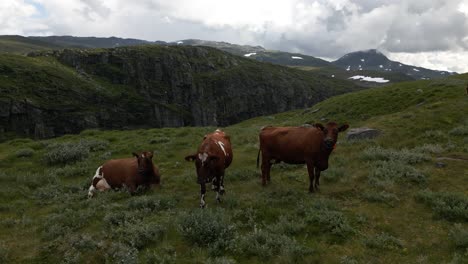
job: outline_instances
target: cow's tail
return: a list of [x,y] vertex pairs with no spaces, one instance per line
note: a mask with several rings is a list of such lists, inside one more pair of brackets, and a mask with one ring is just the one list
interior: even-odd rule
[[257,156],[256,164],[257,170],[259,168],[259,164],[260,152],[261,149],[259,148]]

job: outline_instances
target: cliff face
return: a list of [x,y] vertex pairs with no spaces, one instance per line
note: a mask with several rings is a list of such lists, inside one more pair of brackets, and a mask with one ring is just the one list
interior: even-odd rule
[[87,128],[101,128],[122,129],[135,127],[196,126],[225,126],[256,116],[270,114],[309,106],[328,97],[357,89],[354,85],[348,82],[330,79],[310,73],[242,58],[211,48],[203,47],[144,46],[110,49],[88,50],[67,50],[36,53],[26,57],[8,55],[16,60],[0,59],[0,132],[10,132],[42,138],[77,132]]

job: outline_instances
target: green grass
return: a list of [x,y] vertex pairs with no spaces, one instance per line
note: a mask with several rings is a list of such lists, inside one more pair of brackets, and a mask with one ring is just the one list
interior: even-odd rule
[[[467,121],[468,97],[463,93],[468,76],[462,75],[443,80],[402,83],[330,98],[311,108],[256,118],[224,128],[231,136],[234,149],[234,162],[227,171],[225,181],[226,193],[221,204],[215,203],[215,193],[209,192],[206,198],[207,210],[198,210],[199,194],[193,163],[184,162],[185,155],[193,153],[204,135],[215,127],[191,127],[113,131],[87,130],[78,135],[70,135],[48,140],[15,139],[0,144],[0,261],[18,263],[88,262],[93,263],[124,261],[128,263],[234,263],[293,263],[447,263],[453,260],[463,261],[466,256],[466,232],[468,225],[466,210],[468,172],[465,128]],[[305,166],[273,165],[271,186],[262,187],[255,164],[258,147],[258,130],[265,125],[300,125],[305,123],[320,122],[323,118],[349,123],[351,128],[365,126],[381,129],[384,133],[374,140],[348,141],[341,135],[337,147],[330,160],[330,170],[323,173],[319,193],[308,194],[308,179]],[[86,199],[87,189],[97,167],[110,158],[130,157],[132,151],[155,150],[155,162],[162,172],[162,187],[132,196],[123,190],[100,193],[93,199]],[[87,156],[65,164],[44,162],[44,158],[57,146],[85,145]],[[447,167],[435,167],[436,157],[451,158],[441,160]]]

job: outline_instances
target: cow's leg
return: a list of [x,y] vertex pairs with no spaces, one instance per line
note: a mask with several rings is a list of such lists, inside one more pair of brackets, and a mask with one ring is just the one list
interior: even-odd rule
[[264,156],[262,152],[262,162],[261,166],[262,172],[262,185],[266,187],[267,181],[270,177],[270,172],[271,166],[270,159]]
[[220,194],[223,195],[225,193],[224,180],[224,173],[223,173],[220,178],[220,182],[219,189]]
[[204,200],[206,192],[206,184],[203,180],[200,184],[200,191],[201,195],[200,202],[200,208],[204,208],[206,204],[205,200]]
[[321,172],[319,168],[315,167],[315,182],[314,186],[317,191],[318,189],[320,184],[319,180],[320,178],[320,174]]
[[313,162],[309,161],[305,163],[307,163],[307,167],[309,176],[310,183],[309,188],[309,192],[314,192],[314,166]]
[[221,197],[220,199],[221,193],[220,195],[221,187],[221,181],[220,176],[216,176],[215,179],[216,177],[216,200],[219,204],[221,201]]

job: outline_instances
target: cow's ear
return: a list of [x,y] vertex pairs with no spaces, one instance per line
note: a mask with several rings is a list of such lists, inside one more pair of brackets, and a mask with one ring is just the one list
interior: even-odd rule
[[196,155],[189,155],[185,157],[185,160],[188,161],[194,161],[196,159]]
[[149,154],[146,156],[150,159],[152,159],[154,157],[154,153],[151,151],[147,153]]
[[132,153],[132,154],[134,157],[139,158],[139,155],[137,153],[133,152]]
[[345,124],[341,126],[338,128],[339,133],[340,132],[342,132],[348,129],[349,127],[349,125],[347,124]]
[[325,129],[323,125],[321,123],[317,123],[313,125],[317,128],[318,128],[323,131]]

